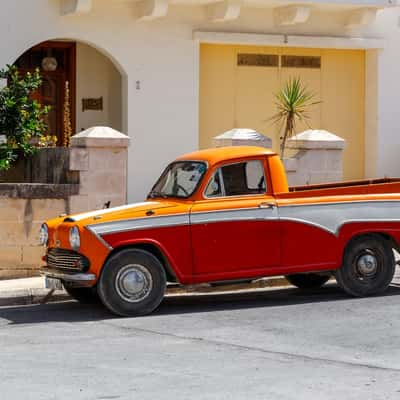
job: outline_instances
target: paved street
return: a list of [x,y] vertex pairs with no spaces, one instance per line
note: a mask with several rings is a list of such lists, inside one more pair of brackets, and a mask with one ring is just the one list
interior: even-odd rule
[[261,399],[400,399],[400,286],[393,285],[385,296],[365,299],[353,299],[346,296],[334,284],[306,295],[296,289],[272,289],[250,293],[177,297],[168,298],[154,315],[148,317],[125,319],[111,317],[101,306],[82,306],[72,301],[68,302],[0,309],[0,347],[1,351],[0,384],[1,399]]

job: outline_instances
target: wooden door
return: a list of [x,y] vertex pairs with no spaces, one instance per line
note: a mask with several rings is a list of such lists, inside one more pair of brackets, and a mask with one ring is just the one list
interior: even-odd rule
[[42,84],[38,92],[38,100],[42,105],[51,107],[50,108],[49,112],[45,119],[48,129],[47,134],[57,136],[57,144],[62,146],[63,140],[63,109],[64,103],[63,98],[66,78],[64,73],[42,73]]
[[235,127],[255,129],[257,131],[272,139],[273,147],[274,151],[279,151],[279,136],[271,119],[275,112],[271,105],[273,105],[275,100],[274,94],[279,90],[279,58],[276,48],[260,47],[249,48],[245,46],[238,46],[236,50],[235,113]]
[[[299,78],[315,96],[315,101],[322,101],[310,110],[308,123],[298,123],[295,131],[300,132],[310,128],[327,130],[345,139],[346,145],[343,156],[343,180],[364,178],[365,143],[365,50],[310,49],[306,48],[279,48],[259,46],[247,46],[200,44],[200,99],[199,148],[211,147],[213,137],[233,128],[253,128],[273,139],[273,150],[279,150],[280,135],[279,128],[271,122],[270,117],[277,112],[274,95],[289,77]],[[278,67],[275,59],[274,55],[279,57]],[[288,150],[285,156],[291,156],[292,152]]]
[[[39,68],[42,81],[41,88],[32,96],[39,101],[42,105],[50,107],[50,111],[44,119],[48,127],[46,134],[57,137],[57,145],[62,146],[64,142],[64,114],[65,90],[66,82],[69,81],[70,95],[70,101],[69,106],[71,119],[70,121],[73,133],[75,132],[75,86],[76,52],[75,43],[71,42],[66,42],[49,41],[40,44],[32,48],[19,57],[15,64],[19,69],[21,73],[33,72],[35,69]],[[54,57],[58,63],[55,71],[47,71],[42,68],[42,59],[49,56]]]

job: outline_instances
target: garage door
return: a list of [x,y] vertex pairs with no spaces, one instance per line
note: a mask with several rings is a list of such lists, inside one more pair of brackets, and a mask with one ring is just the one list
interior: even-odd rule
[[275,113],[274,94],[289,77],[300,77],[301,81],[315,94],[315,99],[322,101],[311,110],[309,124],[299,124],[296,131],[300,132],[309,128],[328,130],[346,140],[346,148],[344,154],[344,179],[359,179],[364,177],[364,96],[365,52],[361,50],[338,50],[241,46],[201,44],[200,52],[200,128],[199,143],[200,148],[211,147],[213,137],[232,128],[252,128],[272,138],[274,151],[279,151],[279,132],[269,119]]

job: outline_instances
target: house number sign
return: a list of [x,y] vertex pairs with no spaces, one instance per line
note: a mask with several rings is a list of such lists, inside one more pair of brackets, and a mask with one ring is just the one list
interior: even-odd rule
[[7,136],[5,135],[0,135],[0,145],[6,144],[7,142]]
[[103,97],[99,97],[101,98],[83,98],[82,101],[82,111],[90,110],[101,111],[103,110]]

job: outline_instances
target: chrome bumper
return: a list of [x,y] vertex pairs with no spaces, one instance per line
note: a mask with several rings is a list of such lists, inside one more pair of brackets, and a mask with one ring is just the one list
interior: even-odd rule
[[39,273],[43,276],[56,279],[59,279],[65,282],[73,284],[75,286],[87,286],[89,287],[94,285],[97,278],[95,274],[87,273],[68,273],[57,270],[50,268],[40,268]]

